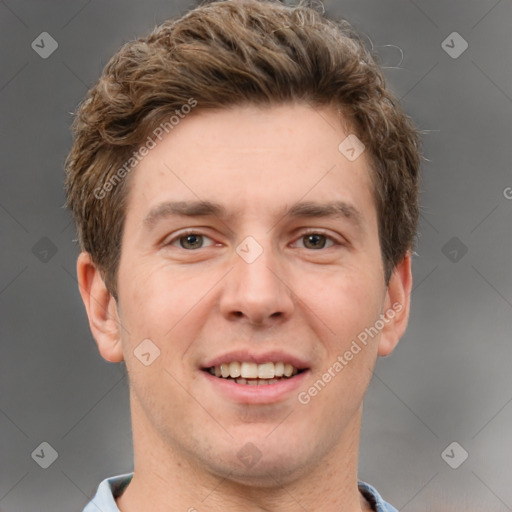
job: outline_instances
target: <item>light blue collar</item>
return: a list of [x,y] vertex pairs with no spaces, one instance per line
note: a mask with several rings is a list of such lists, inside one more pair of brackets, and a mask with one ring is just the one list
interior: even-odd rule
[[[102,481],[99,486],[96,494],[92,500],[88,503],[83,512],[120,512],[116,504],[115,499],[121,495],[133,477],[133,472],[108,478]],[[375,512],[399,512],[393,507],[384,501],[376,489],[365,482],[359,481],[358,484],[359,490],[371,505]]]

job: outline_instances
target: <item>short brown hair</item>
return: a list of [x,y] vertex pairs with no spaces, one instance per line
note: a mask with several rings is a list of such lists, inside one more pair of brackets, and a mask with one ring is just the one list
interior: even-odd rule
[[198,109],[225,108],[242,104],[275,105],[291,102],[302,102],[313,107],[332,106],[341,114],[368,151],[375,203],[378,216],[380,243],[387,284],[394,267],[413,246],[418,217],[418,188],[420,157],[418,132],[386,87],[382,72],[361,38],[346,20],[329,19],[310,5],[302,2],[292,7],[270,0],[224,0],[202,3],[178,19],[170,19],[154,29],[147,37],[128,42],[110,59],[101,76],[79,107],[73,124],[74,144],[65,163],[67,202],[77,225],[78,239],[81,249],[88,252],[103,274],[107,288],[116,298],[116,275],[119,262],[128,188],[126,163],[134,158],[151,131],[193,99]]

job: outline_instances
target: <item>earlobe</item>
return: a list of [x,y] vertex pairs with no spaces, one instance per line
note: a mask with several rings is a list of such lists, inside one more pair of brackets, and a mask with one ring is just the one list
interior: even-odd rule
[[403,335],[406,329],[408,321],[410,308],[410,297],[412,285],[411,252],[408,251],[401,262],[397,264],[390,279],[387,289],[383,313],[385,317],[385,324],[381,332],[378,348],[378,355],[382,357],[388,356],[394,349]]
[[78,256],[77,267],[77,274],[80,293],[85,306],[91,331],[97,343],[100,353],[105,360],[112,362],[119,362],[124,360],[120,338],[120,322],[117,310],[117,303],[105,286],[101,273],[93,262],[89,253],[83,252]]

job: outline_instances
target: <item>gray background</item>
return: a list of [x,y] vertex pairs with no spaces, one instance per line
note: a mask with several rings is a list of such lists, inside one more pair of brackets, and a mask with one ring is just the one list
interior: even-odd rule
[[[509,368],[512,358],[512,243],[511,230],[512,0],[447,1],[407,0],[326,0],[326,11],[344,15],[371,40],[386,70],[389,84],[420,128],[426,131],[421,203],[423,207],[414,263],[413,309],[407,333],[392,356],[379,361],[366,399],[359,477],[375,485],[387,500],[403,511],[512,511],[512,373]],[[0,286],[1,333],[0,384],[0,509],[8,512],[81,510],[103,478],[132,470],[132,450],[125,366],[107,363],[97,354],[76,285],[74,231],[63,205],[63,162],[71,143],[69,116],[112,54],[125,41],[145,34],[157,23],[192,6],[190,2],[155,1],[37,1],[12,0],[0,2],[0,144],[1,152],[0,197],[1,263]],[[45,30],[58,42],[58,49],[45,60],[30,45]],[[31,455],[45,441],[57,451],[58,457],[48,469],[42,469]],[[456,59],[443,49],[461,50],[461,40],[446,38],[455,30],[470,46]],[[456,469],[449,467],[461,462],[464,449],[470,456]]]

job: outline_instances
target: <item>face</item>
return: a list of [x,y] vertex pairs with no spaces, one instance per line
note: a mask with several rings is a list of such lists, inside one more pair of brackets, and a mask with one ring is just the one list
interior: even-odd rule
[[162,448],[214,474],[256,483],[271,471],[285,479],[332,457],[358,432],[362,400],[377,356],[389,354],[405,327],[404,312],[407,308],[407,269],[396,273],[386,287],[366,152],[352,162],[337,148],[349,133],[333,109],[314,109],[301,105],[285,105],[262,109],[253,106],[194,113],[180,122],[139,164],[131,176],[118,277],[118,304],[111,310],[122,327],[117,334],[122,343],[115,344],[116,334],[95,333],[103,355],[111,360],[125,359],[129,375],[132,412],[138,433],[158,442]]

